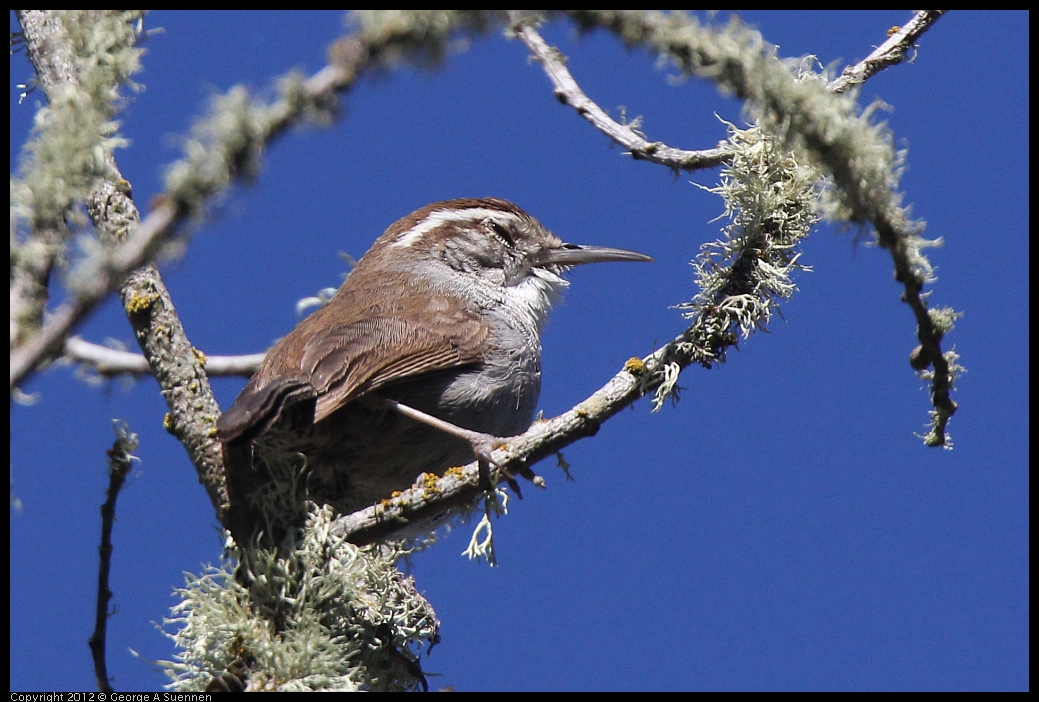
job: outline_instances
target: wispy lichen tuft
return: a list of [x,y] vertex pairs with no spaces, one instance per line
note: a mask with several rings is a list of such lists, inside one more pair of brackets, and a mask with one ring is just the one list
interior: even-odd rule
[[439,641],[439,622],[429,603],[416,592],[412,578],[400,574],[395,564],[406,552],[387,545],[358,548],[333,534],[333,510],[313,506],[300,544],[287,558],[268,551],[255,552],[235,569],[228,562],[199,576],[188,575],[186,586],[175,591],[181,600],[163,626],[180,650],[175,660],[161,663],[173,681],[168,687],[176,691],[203,690],[214,681],[233,674],[251,690],[286,691],[309,690],[413,690],[427,687],[419,663],[423,647],[428,649]]
[[[726,349],[757,330],[765,328],[782,300],[790,298],[796,290],[790,274],[795,270],[809,270],[800,263],[799,244],[818,220],[813,208],[818,172],[800,164],[789,151],[757,127],[744,131],[729,123],[729,140],[734,156],[722,172],[720,185],[706,190],[721,196],[725,204],[723,216],[731,221],[723,229],[724,238],[705,244],[693,264],[699,291],[693,299],[678,306],[693,323],[676,350],[706,367],[724,360]],[[664,375],[654,397],[654,411],[677,389],[678,364],[672,362],[659,371]]]

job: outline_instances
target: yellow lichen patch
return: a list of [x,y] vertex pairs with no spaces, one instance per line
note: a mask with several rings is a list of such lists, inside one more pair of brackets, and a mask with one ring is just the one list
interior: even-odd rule
[[439,478],[435,474],[429,473],[423,473],[418,480],[422,486],[424,498],[428,498],[439,493],[440,491],[437,485]]
[[205,367],[207,360],[206,354],[195,348],[193,346],[192,350],[196,359],[203,368]]
[[460,467],[453,467],[445,471],[445,477],[450,476],[460,480],[464,478],[464,470]]
[[163,421],[163,426],[166,431],[172,434],[174,429],[173,427],[174,421],[171,413],[165,413]]
[[624,366],[624,370],[637,377],[639,375],[645,370],[645,363],[640,359],[636,357],[632,357],[625,362]]
[[159,295],[153,292],[145,293],[141,293],[135,292],[126,303],[126,310],[132,314],[137,314],[147,310],[159,299]]

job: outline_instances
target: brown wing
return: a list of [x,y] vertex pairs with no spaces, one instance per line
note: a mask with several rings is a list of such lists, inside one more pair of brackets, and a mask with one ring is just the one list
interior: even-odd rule
[[370,319],[326,330],[308,341],[300,365],[318,392],[313,422],[320,421],[357,397],[392,382],[411,376],[470,364],[479,360],[476,350],[486,335],[486,324],[475,318],[453,320],[446,333],[433,332],[428,324],[400,317],[384,317]]
[[259,370],[229,410],[218,420],[218,435],[223,442],[254,438],[268,430],[287,406],[314,400],[313,422],[320,421],[360,395],[406,377],[479,362],[478,350],[488,335],[488,326],[474,310],[462,309],[447,298],[427,295],[425,306],[415,307],[416,291],[410,281],[399,276],[383,275],[377,283],[350,280],[329,304],[309,316],[271,349]]
[[217,422],[217,437],[224,443],[249,440],[266,432],[279,417],[284,408],[315,400],[317,393],[313,386],[300,377],[285,376],[266,383],[257,382],[258,373],[243,390],[230,408],[221,415]]

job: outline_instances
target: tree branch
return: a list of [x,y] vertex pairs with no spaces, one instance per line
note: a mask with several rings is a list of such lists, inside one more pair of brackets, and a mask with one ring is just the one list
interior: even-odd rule
[[[442,478],[425,474],[419,477],[416,486],[389,500],[337,519],[333,532],[360,546],[392,538],[406,538],[427,532],[476,501],[488,489],[475,462],[464,467],[449,469]],[[596,435],[601,424],[640,398],[652,385],[642,386],[640,376],[648,364],[657,364],[668,354],[665,348],[641,361],[633,359],[602,388],[570,410],[546,421],[535,422],[528,430],[491,454],[502,470],[498,482],[507,482],[506,472],[515,475],[522,474],[538,461],[585,437]]]
[[837,93],[843,93],[851,87],[860,85],[874,75],[891,66],[901,63],[905,58],[907,51],[947,10],[920,10],[905,26],[893,28],[888,39],[858,64],[845,68],[840,77],[829,83],[828,88]]
[[524,43],[539,62],[554,86],[554,94],[560,102],[573,108],[581,116],[617,144],[627,149],[629,155],[636,160],[646,160],[676,170],[692,171],[719,166],[732,154],[722,143],[716,148],[699,151],[691,151],[675,148],[658,141],[650,142],[632,126],[618,123],[584,93],[566,67],[564,58],[558,49],[548,46],[531,23],[531,19],[513,10],[510,14],[511,28]]

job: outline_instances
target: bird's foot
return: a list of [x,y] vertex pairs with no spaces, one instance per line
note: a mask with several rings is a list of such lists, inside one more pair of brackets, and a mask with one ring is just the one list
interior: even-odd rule
[[514,474],[505,468],[500,462],[493,458],[493,451],[504,446],[515,437],[500,437],[463,428],[391,399],[383,400],[392,408],[404,415],[468,442],[479,463],[481,480],[488,489],[492,489],[498,480],[492,480],[488,468],[493,465],[504,475],[511,488],[522,498],[518,483],[515,480],[515,475],[519,475],[529,480],[539,488],[546,488],[545,480],[535,473],[527,466],[520,467]]

